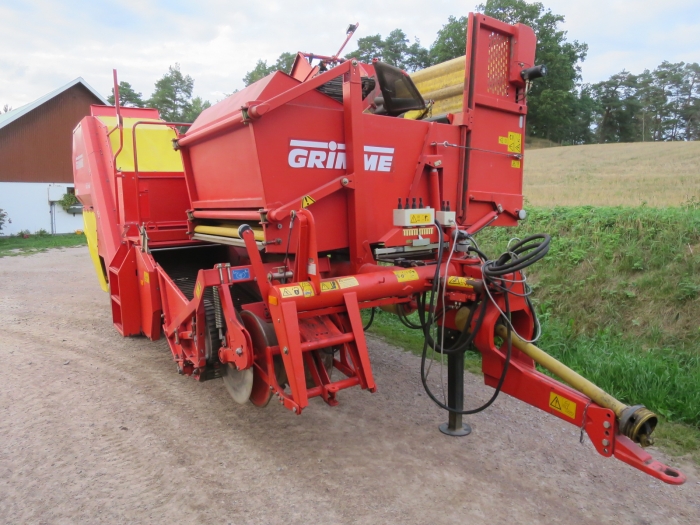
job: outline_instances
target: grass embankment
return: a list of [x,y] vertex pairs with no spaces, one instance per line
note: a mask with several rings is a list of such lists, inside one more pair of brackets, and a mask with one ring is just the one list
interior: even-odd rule
[[[673,453],[691,453],[700,462],[700,283],[700,210],[685,208],[656,209],[647,207],[626,208],[569,207],[550,209],[532,208],[529,218],[518,229],[488,228],[476,237],[482,249],[493,258],[503,252],[510,238],[541,232],[550,233],[553,237],[549,255],[530,268],[528,278],[534,290],[533,298],[542,323],[543,335],[538,345],[624,402],[631,404],[644,404],[668,421],[661,424],[657,433],[660,444]],[[382,313],[377,316],[372,331],[413,351],[422,350],[422,334],[403,327],[395,317]],[[478,355],[469,359],[467,369],[478,368]]]
[[86,244],[85,234],[70,234],[53,235],[49,234],[39,234],[29,235],[26,239],[22,236],[0,236],[0,257],[20,255],[25,255],[45,251],[50,248],[57,248],[84,245]]
[[656,207],[683,205],[692,196],[700,195],[700,183],[698,158],[700,154],[700,141],[690,142],[671,142],[602,144],[533,149],[527,142],[524,162],[525,176],[525,193],[534,205],[543,207],[588,205],[601,206],[638,206],[644,203]]

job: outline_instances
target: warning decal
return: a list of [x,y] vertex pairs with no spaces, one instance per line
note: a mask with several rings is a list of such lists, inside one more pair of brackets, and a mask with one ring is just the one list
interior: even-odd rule
[[410,216],[410,224],[429,224],[431,221],[431,215],[428,213],[419,213],[413,214],[413,212]]
[[405,282],[410,281],[419,280],[419,275],[415,269],[408,269],[402,270],[394,271],[395,276],[396,275],[398,282]]
[[355,277],[347,277],[343,278],[338,278],[338,283],[341,289],[349,288],[352,287],[359,286],[359,283]]
[[282,298],[299,297],[311,297],[315,295],[313,288],[309,282],[303,282],[298,285],[290,286],[283,287],[279,289]]
[[198,281],[195,288],[195,292],[194,292],[197,299],[198,299],[201,297],[202,293],[202,285],[200,281]]
[[511,163],[511,167],[515,168],[519,168],[521,167],[521,163],[520,160],[512,160]]
[[302,198],[301,202],[301,206],[302,208],[306,208],[316,202],[316,200],[312,197],[309,195],[307,195]]
[[549,406],[553,409],[569,417],[570,418],[575,419],[577,406],[576,403],[552,391],[550,394]]
[[303,295],[302,290],[300,286],[289,286],[280,288],[280,293],[282,298],[295,297],[300,297]]
[[473,289],[473,285],[469,282],[475,279],[465,277],[451,276],[448,279],[447,284],[448,286],[464,288],[469,289]]
[[500,136],[498,139],[499,144],[507,146],[507,151],[510,153],[521,153],[522,149],[522,135],[519,133],[509,132],[507,137]]
[[320,286],[321,292],[331,291],[340,289],[339,288],[338,283],[335,281],[321,281]]

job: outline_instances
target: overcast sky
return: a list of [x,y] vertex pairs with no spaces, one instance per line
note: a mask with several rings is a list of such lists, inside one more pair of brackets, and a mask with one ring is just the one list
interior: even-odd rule
[[[415,36],[428,48],[449,15],[460,16],[472,11],[479,1],[407,0],[385,0],[374,2],[351,0],[259,0],[255,1],[221,0],[0,0],[0,105],[19,107],[80,76],[106,97],[111,91],[111,70],[117,67],[120,80],[127,81],[146,97],[151,94],[154,82],[175,62],[195,79],[195,94],[214,102],[243,85],[242,79],[260,57],[272,62],[282,52],[300,50],[332,55],[342,42],[348,22],[361,22],[355,38],[379,33],[385,36],[393,29],[402,28],[412,40]],[[597,82],[624,68],[635,73],[657,66],[662,60],[700,62],[700,0],[542,0],[555,13],[565,15],[569,40],[578,40],[589,44],[589,55],[583,65],[584,82]],[[351,41],[346,51],[356,48]]]

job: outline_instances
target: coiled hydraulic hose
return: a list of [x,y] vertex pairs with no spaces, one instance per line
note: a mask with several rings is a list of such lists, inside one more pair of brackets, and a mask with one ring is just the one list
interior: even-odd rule
[[[511,292],[502,278],[506,274],[520,271],[543,258],[548,252],[551,238],[548,234],[536,234],[528,237],[520,241],[494,261],[489,259],[476,246],[470,246],[468,250],[478,254],[482,261],[482,269],[485,287],[492,286],[504,292],[505,311],[501,314],[505,321],[506,329],[506,341],[507,348],[504,366],[494,392],[490,399],[480,407],[468,410],[456,410],[439,401],[429,388],[425,371],[428,346],[442,354],[450,354],[467,351],[482,325],[488,305],[487,297],[482,298],[480,313],[473,330],[469,330],[477,305],[471,308],[465,327],[456,342],[449,348],[444,348],[435,342],[430,334],[430,329],[435,320],[434,311],[434,303],[439,284],[444,246],[443,236],[439,234],[438,258],[426,317],[426,293],[419,297],[418,306],[419,319],[424,335],[424,342],[421,360],[421,380],[425,391],[432,401],[442,408],[450,412],[466,415],[478,413],[489,407],[499,395],[509,368],[512,352],[512,329],[509,296]],[[534,307],[526,295],[527,302],[534,315]],[[435,221],[438,232],[442,231],[440,223]]]

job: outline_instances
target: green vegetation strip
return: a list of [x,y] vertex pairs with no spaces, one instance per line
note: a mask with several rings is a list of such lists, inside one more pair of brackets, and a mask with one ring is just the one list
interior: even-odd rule
[[[553,237],[549,255],[529,269],[528,279],[534,290],[533,297],[542,323],[543,333],[539,346],[625,403],[644,404],[664,419],[658,431],[659,443],[673,453],[691,453],[700,462],[700,281],[700,210],[690,207],[655,209],[646,207],[628,208],[574,207],[530,210],[529,218],[517,229],[488,228],[477,236],[481,249],[494,258],[503,252],[510,239],[544,231]],[[394,316],[381,312],[370,331],[415,352],[422,350],[422,333],[405,328]],[[479,371],[479,356],[468,354],[467,369]]]
[[50,248],[58,248],[85,245],[86,241],[84,234],[69,234],[53,235],[42,233],[28,235],[0,236],[0,257],[32,254],[39,252],[43,252]]

